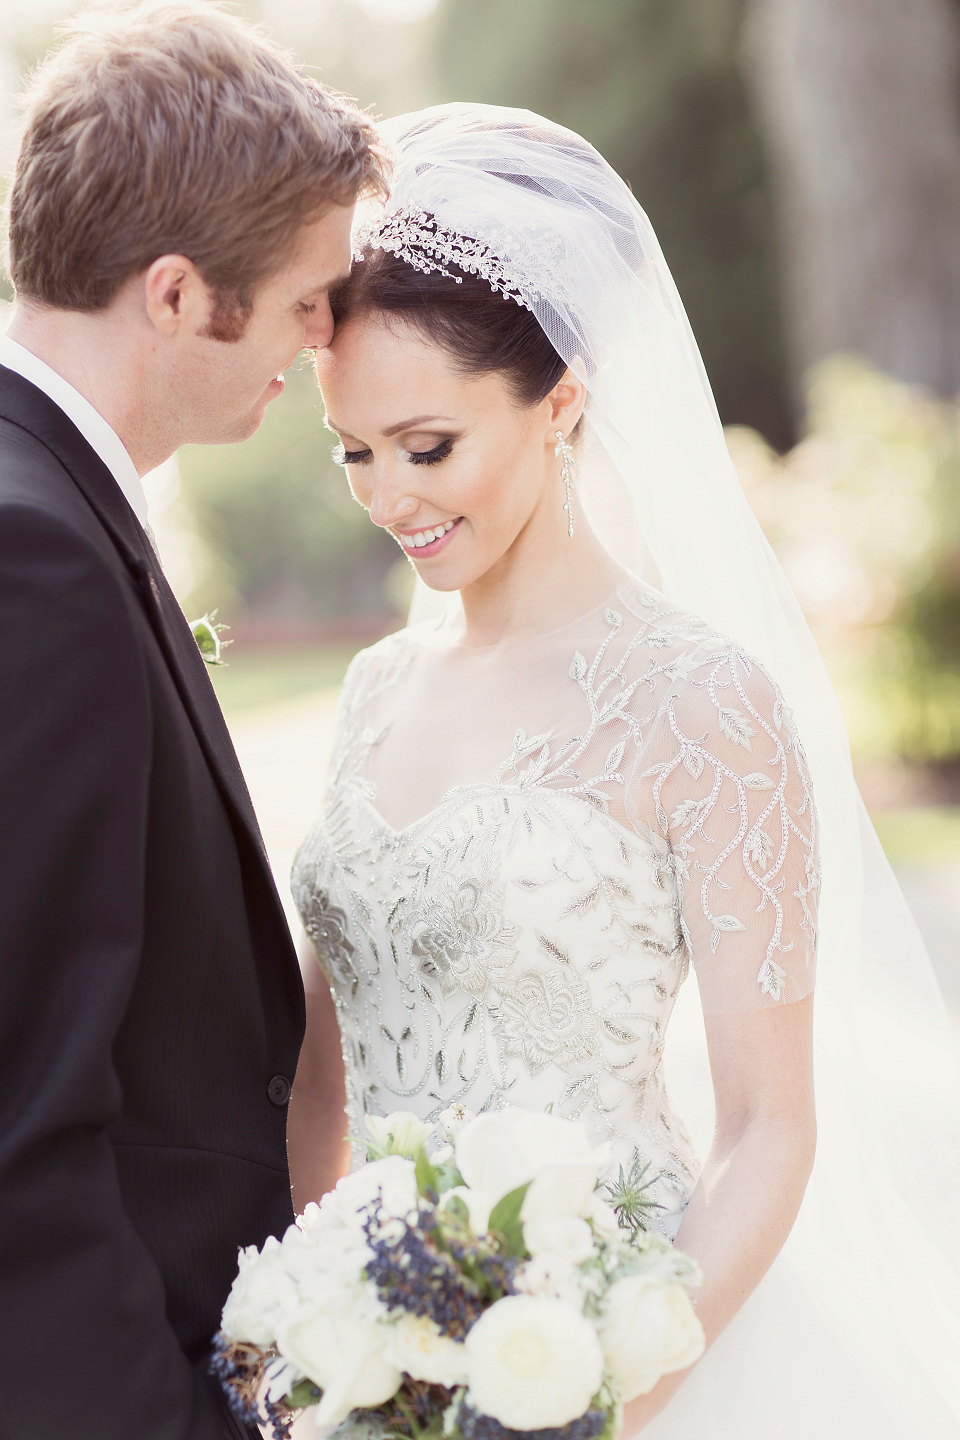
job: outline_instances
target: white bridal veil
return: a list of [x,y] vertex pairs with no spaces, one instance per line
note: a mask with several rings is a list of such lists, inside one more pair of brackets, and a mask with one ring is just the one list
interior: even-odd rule
[[623,563],[758,657],[778,681],[795,714],[809,760],[820,816],[823,870],[815,1031],[819,1142],[813,1179],[782,1263],[801,1265],[828,1310],[846,1306],[878,1371],[901,1364],[915,1391],[930,1395],[931,1428],[918,1434],[949,1434],[960,1421],[960,1099],[956,1047],[928,956],[858,795],[838,705],[809,629],[738,483],[693,333],[652,228],[631,192],[591,146],[571,132],[527,111],[456,103],[401,117],[382,127],[397,153],[395,182],[385,215],[367,216],[364,237],[426,269],[446,269],[450,262],[478,273],[533,312],[562,358],[585,378],[589,391],[579,496],[593,523]]

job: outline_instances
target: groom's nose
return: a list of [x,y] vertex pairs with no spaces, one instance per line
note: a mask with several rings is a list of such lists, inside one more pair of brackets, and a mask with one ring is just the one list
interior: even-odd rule
[[307,316],[304,337],[304,348],[324,349],[329,345],[334,333],[334,322],[328,296],[324,294],[317,302],[315,310]]

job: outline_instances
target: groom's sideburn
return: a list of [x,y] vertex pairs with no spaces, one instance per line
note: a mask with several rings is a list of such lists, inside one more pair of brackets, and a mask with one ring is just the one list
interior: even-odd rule
[[235,1270],[237,1249],[282,1232],[292,1219],[285,1141],[285,1107],[303,1033],[303,995],[296,958],[242,775],[202,659],[141,527],[104,463],[56,405],[27,381],[0,366],[0,809],[6,838],[0,876],[0,1257],[0,1435],[5,1440],[214,1440],[245,1435],[207,1371],[209,1347]]

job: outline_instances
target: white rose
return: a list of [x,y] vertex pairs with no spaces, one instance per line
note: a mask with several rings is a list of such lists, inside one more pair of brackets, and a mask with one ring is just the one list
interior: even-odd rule
[[441,1206],[445,1207],[451,1198],[461,1199],[467,1207],[470,1227],[476,1236],[481,1236],[487,1233],[489,1226],[489,1218],[492,1207],[491,1197],[483,1191],[462,1186],[456,1186],[445,1192],[440,1199]]
[[523,1235],[526,1248],[533,1257],[547,1252],[561,1256],[574,1265],[579,1265],[590,1257],[594,1250],[593,1233],[586,1220],[574,1216],[534,1215],[523,1222]]
[[433,1127],[410,1112],[398,1111],[384,1118],[368,1114],[365,1118],[367,1132],[376,1147],[386,1155],[399,1155],[414,1158],[423,1146]]
[[584,1414],[603,1377],[603,1357],[595,1329],[580,1314],[557,1300],[515,1294],[495,1302],[470,1329],[465,1342],[468,1364],[469,1388],[468,1401],[474,1408],[511,1429],[532,1430],[564,1425]]
[[445,1336],[429,1317],[406,1314],[392,1326],[386,1353],[388,1359],[396,1368],[415,1379],[452,1388],[465,1383],[467,1379],[465,1346]]
[[238,1273],[222,1311],[221,1329],[233,1339],[264,1347],[270,1346],[275,1342],[277,1331],[298,1308],[300,1299],[297,1284],[286,1268],[285,1258],[280,1242],[273,1236],[267,1238],[261,1254],[254,1245],[240,1250],[238,1257]]
[[491,1196],[493,1203],[550,1167],[592,1167],[594,1180],[599,1173],[600,1152],[593,1152],[582,1125],[550,1115],[510,1108],[480,1116],[465,1126],[456,1137],[455,1145],[458,1168],[467,1186],[484,1191]]
[[663,1374],[683,1369],[695,1362],[704,1351],[705,1337],[686,1290],[682,1285],[665,1283],[641,1273],[616,1281],[607,1293],[599,1334],[608,1372],[622,1400],[627,1401],[650,1391]]
[[314,1414],[317,1426],[337,1426],[355,1408],[376,1406],[389,1400],[399,1388],[402,1380],[401,1372],[390,1362],[385,1353],[389,1332],[388,1326],[368,1323],[338,1309],[303,1318],[290,1324],[278,1338],[278,1347],[282,1355],[293,1363],[324,1392]]

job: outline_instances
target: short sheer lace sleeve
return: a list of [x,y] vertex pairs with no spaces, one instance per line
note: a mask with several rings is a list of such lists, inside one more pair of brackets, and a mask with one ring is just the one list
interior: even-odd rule
[[630,787],[637,793],[633,809],[663,853],[678,885],[682,930],[695,968],[705,1014],[729,1013],[797,1001],[813,990],[816,952],[816,912],[819,877],[815,806],[804,754],[791,715],[774,683],[758,664],[728,642],[701,644],[666,666],[669,683],[645,738]]

